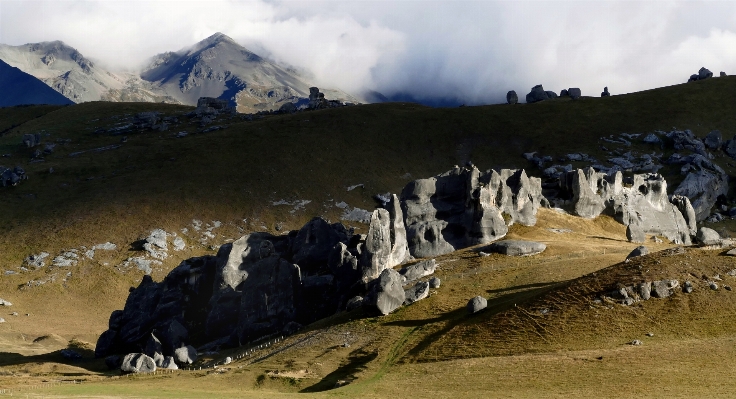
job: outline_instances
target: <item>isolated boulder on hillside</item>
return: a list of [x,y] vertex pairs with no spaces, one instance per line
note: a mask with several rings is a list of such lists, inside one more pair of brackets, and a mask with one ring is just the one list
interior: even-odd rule
[[711,150],[716,150],[720,148],[722,144],[722,133],[718,130],[713,130],[707,134],[704,140],[704,143],[707,148]]
[[546,245],[542,243],[522,240],[504,240],[495,242],[487,247],[486,250],[510,256],[525,256],[537,254],[542,252],[546,249]]
[[544,90],[542,85],[535,85],[531,90],[526,96],[526,103],[533,103],[549,99],[550,98],[547,92]]
[[702,67],[698,72],[698,78],[699,80],[703,80],[709,78],[710,78],[714,75],[713,74],[711,71],[704,67]]
[[601,93],[601,97],[605,97],[610,96],[610,92],[608,91],[608,87],[604,87],[604,91]]
[[481,296],[477,296],[468,301],[467,307],[468,313],[473,314],[477,313],[487,308],[487,299]]
[[700,227],[697,234],[697,239],[698,243],[704,246],[713,246],[720,245],[722,241],[719,233],[712,229],[705,227]]
[[580,88],[569,88],[567,92],[568,92],[568,96],[572,98],[573,100],[577,99],[581,97],[581,92]]
[[32,148],[37,146],[40,145],[41,141],[41,136],[38,132],[33,134],[24,134],[22,138],[22,142],[25,147],[28,148]]
[[508,92],[507,91],[506,99],[508,104],[517,104],[518,102],[518,97],[516,92],[512,90]]

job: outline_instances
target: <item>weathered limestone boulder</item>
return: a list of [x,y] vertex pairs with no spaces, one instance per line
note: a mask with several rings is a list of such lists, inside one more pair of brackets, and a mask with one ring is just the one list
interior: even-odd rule
[[177,370],[178,368],[177,364],[175,362],[174,358],[171,356],[166,356],[162,362],[159,368],[173,370]]
[[641,256],[648,255],[649,251],[647,247],[643,246],[636,247],[627,257],[626,259],[629,259]]
[[707,148],[711,150],[716,150],[720,148],[723,143],[721,131],[717,130],[713,130],[707,134],[704,140],[704,143]]
[[26,180],[28,177],[25,173],[24,169],[18,166],[12,169],[0,166],[0,186],[2,187],[15,186],[21,182],[22,180]]
[[294,104],[295,103],[287,102],[280,106],[279,111],[281,113],[291,113],[296,112],[297,108]]
[[33,134],[24,134],[22,138],[22,144],[26,146],[26,148],[32,148],[41,144],[41,137],[40,133],[35,133]]
[[670,202],[667,196],[667,183],[660,174],[635,174],[632,187],[624,187],[622,174],[618,171],[611,175],[595,172],[591,167],[584,171],[577,169],[560,176],[560,196],[566,200],[566,206],[576,215],[592,219],[603,213],[610,215],[626,226],[633,224],[639,227],[645,234],[663,236],[676,243],[689,245],[691,241],[692,219],[686,220],[680,209],[686,211],[690,205],[687,197],[676,197],[676,205]]
[[440,278],[436,277],[434,277],[429,280],[429,284],[430,288],[434,288],[435,289],[440,287],[441,283],[441,282]]
[[423,277],[428,276],[434,273],[437,265],[435,259],[431,259],[423,261],[403,267],[399,272],[402,280],[402,284],[407,284],[417,280]]
[[707,246],[711,246],[720,245],[722,241],[719,233],[712,229],[705,227],[700,227],[697,233],[697,241],[702,245]]
[[695,211],[688,197],[679,195],[674,195],[670,197],[670,202],[679,210],[683,217],[686,222],[690,236],[695,236],[697,232],[697,220],[696,216]]
[[405,296],[404,305],[409,305],[422,299],[426,298],[429,294],[430,285],[429,282],[422,282],[418,282],[412,287],[406,290],[405,291]]
[[544,90],[542,85],[535,85],[531,90],[526,96],[526,103],[533,103],[549,99],[550,98],[547,92]]
[[537,242],[520,240],[505,240],[492,243],[487,248],[488,251],[503,254],[509,256],[525,256],[537,254],[543,252],[546,248],[545,244]]
[[194,363],[197,359],[197,352],[195,348],[191,346],[187,345],[182,347],[175,350],[173,358],[175,362],[181,365],[190,364]]
[[558,96],[555,92],[551,91],[545,91],[549,99],[553,99],[558,97]]
[[537,178],[529,178],[523,170],[502,170],[500,174],[493,170],[483,173],[474,167],[468,168],[457,168],[432,178],[416,180],[408,184],[403,190],[401,196],[401,207],[404,214],[409,250],[414,257],[430,258],[469,246],[491,242],[504,236],[509,229],[502,214],[506,213],[509,217],[509,223],[516,222],[527,225],[536,224],[536,211],[546,201],[541,193],[541,180]]
[[677,287],[679,287],[679,284],[678,280],[660,280],[652,282],[652,288],[651,293],[653,297],[660,298],[666,298],[672,295]]
[[229,108],[229,104],[228,100],[209,97],[199,97],[197,104],[197,108],[203,108],[207,107],[212,108],[216,110],[225,110]]
[[676,150],[688,150],[704,156],[708,155],[707,154],[704,143],[694,135],[692,131],[688,130],[681,131],[677,130],[673,130],[665,136],[672,141],[673,145]]
[[512,90],[512,91],[507,92],[506,99],[508,104],[517,104],[518,102],[518,97],[516,92]]
[[363,281],[367,282],[378,277],[383,270],[403,263],[409,259],[410,255],[401,207],[397,196],[393,194],[385,209],[376,209],[371,216],[367,237],[362,248],[361,260]]
[[476,296],[469,301],[466,307],[470,314],[474,314],[479,312],[486,308],[487,308],[487,299],[481,296]]
[[723,145],[723,151],[732,158],[736,160],[736,136],[733,137],[735,138],[726,141]]
[[719,76],[721,77],[725,77],[727,76],[726,72],[722,71],[721,71]]
[[406,299],[406,295],[402,287],[401,281],[401,277],[398,272],[390,268],[382,271],[379,277],[371,282],[369,286],[369,293],[366,299],[366,304],[370,307],[376,310],[383,315],[388,315],[402,305]]
[[702,67],[698,72],[698,80],[702,80],[704,79],[711,78],[713,75],[713,73],[709,70],[704,67]]
[[[689,198],[694,209],[697,221],[701,221],[708,217],[719,196],[727,194],[728,190],[728,175],[715,170],[703,169],[702,170],[690,172],[677,188],[673,194],[684,196]],[[716,164],[714,166],[722,171]]]
[[628,242],[642,243],[646,240],[646,236],[644,232],[639,225],[631,224],[627,226],[626,234]]
[[601,97],[605,97],[610,96],[610,92],[608,91],[608,87],[604,87],[604,91],[601,93]]
[[580,88],[569,88],[568,90],[568,94],[573,100],[577,99],[581,97],[581,92]]
[[142,353],[130,353],[125,356],[122,361],[121,368],[122,373],[150,373],[156,371],[156,364],[152,358]]
[[329,102],[325,98],[324,94],[320,92],[317,87],[311,87],[310,90],[309,100],[308,107],[310,109],[318,109],[325,108],[329,107]]
[[569,91],[566,89],[562,89],[559,95],[559,97],[565,97],[569,96]]

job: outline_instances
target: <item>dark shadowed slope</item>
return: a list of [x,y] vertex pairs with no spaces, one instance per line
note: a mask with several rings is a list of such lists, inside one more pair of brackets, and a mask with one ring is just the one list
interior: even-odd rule
[[12,106],[23,104],[74,104],[72,101],[60,94],[38,79],[0,60],[0,107]]

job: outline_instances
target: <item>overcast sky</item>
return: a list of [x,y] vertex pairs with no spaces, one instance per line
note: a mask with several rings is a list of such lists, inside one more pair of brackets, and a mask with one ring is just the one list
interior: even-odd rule
[[313,72],[315,84],[356,92],[371,88],[389,96],[405,92],[421,100],[452,99],[469,104],[504,102],[507,90],[516,90],[521,99],[536,83],[558,93],[563,88],[580,87],[584,95],[599,95],[605,85],[613,95],[681,83],[704,65],[717,75],[721,70],[736,75],[736,2],[522,1],[190,1],[75,1],[29,1],[0,0],[0,43],[15,45],[60,39],[90,58],[116,68],[135,68],[156,53],[184,48],[218,31],[226,34],[248,48],[274,60]]

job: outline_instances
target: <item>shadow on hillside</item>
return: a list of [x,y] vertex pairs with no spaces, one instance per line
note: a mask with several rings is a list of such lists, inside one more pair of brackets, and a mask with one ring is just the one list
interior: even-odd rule
[[425,336],[402,356],[402,358],[416,358],[433,343],[458,325],[465,323],[478,323],[486,320],[494,315],[510,309],[518,305],[537,298],[560,286],[565,286],[566,282],[531,284],[513,287],[495,291],[500,292],[516,290],[524,290],[507,294],[495,298],[489,299],[487,308],[480,312],[470,315],[465,307],[454,310],[434,319],[394,321],[385,324],[390,325],[412,327],[423,325],[438,324],[433,331]]
[[618,242],[629,242],[626,240],[618,239],[609,237],[599,236],[587,236],[587,238],[596,239],[613,241]]
[[367,352],[359,350],[351,353],[343,364],[334,371],[326,376],[317,383],[300,391],[301,393],[320,392],[337,388],[338,381],[344,381],[351,382],[356,378],[353,375],[365,369],[367,364],[374,360],[378,356],[378,352]]
[[62,354],[62,350],[58,350],[44,354],[28,356],[16,353],[8,352],[0,352],[0,367],[29,365],[47,363],[53,363],[62,364],[83,369],[89,372],[87,373],[76,371],[68,371],[54,370],[54,374],[56,374],[67,377],[75,377],[108,372],[108,370],[104,363],[104,359],[95,359],[92,351],[84,350],[80,350],[76,348],[72,348],[78,353],[82,355],[81,359],[72,360],[65,358]]

